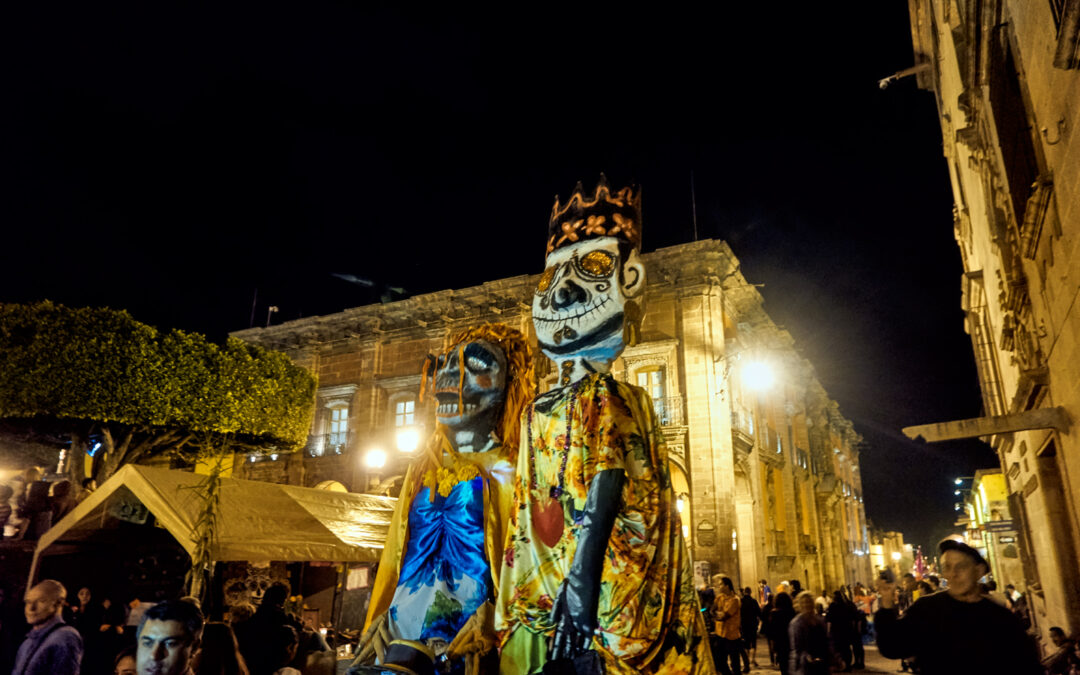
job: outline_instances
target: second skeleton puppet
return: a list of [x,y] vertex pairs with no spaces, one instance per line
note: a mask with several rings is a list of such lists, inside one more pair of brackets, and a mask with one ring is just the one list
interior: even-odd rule
[[424,382],[432,381],[436,403],[436,429],[424,454],[408,468],[373,588],[367,627],[352,673],[383,672],[381,668],[361,664],[379,663],[415,668],[434,659],[454,673],[490,672],[497,662],[492,603],[496,592],[507,516],[512,500],[512,478],[517,447],[517,421],[533,384],[532,365],[526,338],[518,331],[501,325],[486,325],[457,335],[446,352],[425,362]]

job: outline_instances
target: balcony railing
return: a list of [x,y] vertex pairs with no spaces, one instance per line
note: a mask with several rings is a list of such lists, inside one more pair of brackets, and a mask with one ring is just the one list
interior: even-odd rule
[[351,441],[354,433],[350,430],[345,432],[311,435],[309,435],[307,443],[305,447],[305,454],[310,457],[318,457],[344,454]]
[[683,397],[679,396],[670,396],[666,397],[653,399],[653,406],[661,426],[681,426],[685,424],[685,416],[683,404]]

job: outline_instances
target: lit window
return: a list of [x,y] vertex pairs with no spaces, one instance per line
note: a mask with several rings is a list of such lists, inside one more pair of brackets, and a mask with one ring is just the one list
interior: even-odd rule
[[328,444],[333,449],[336,454],[341,454],[347,438],[349,409],[346,407],[339,407],[330,409],[329,433]]
[[637,373],[637,385],[647,390],[654,401],[659,402],[663,400],[665,396],[664,377],[664,371],[662,367],[657,366],[640,370]]
[[414,424],[415,414],[415,399],[409,399],[407,400],[398,401],[395,405],[394,427],[410,426]]
[[647,391],[652,399],[656,413],[662,425],[667,425],[669,421],[669,412],[665,395],[664,368],[660,366],[652,366],[638,371],[636,375],[637,385]]

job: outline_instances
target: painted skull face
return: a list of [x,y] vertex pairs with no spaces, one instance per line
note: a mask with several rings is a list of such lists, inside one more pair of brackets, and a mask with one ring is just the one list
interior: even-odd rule
[[540,279],[532,303],[533,320],[540,348],[551,359],[557,361],[578,357],[597,363],[610,364],[624,349],[624,309],[628,300],[639,295],[644,286],[644,268],[634,251],[627,260],[622,260],[617,239],[613,237],[601,237],[582,241],[556,249],[548,255],[546,268]]
[[486,341],[480,340],[457,345],[438,357],[435,379],[436,416],[438,421],[455,431],[471,430],[486,438],[495,427],[505,398],[507,363],[503,350]]

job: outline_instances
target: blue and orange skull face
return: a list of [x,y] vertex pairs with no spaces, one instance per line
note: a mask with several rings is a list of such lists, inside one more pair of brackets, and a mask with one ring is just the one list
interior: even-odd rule
[[486,437],[496,428],[506,395],[507,361],[502,349],[484,340],[477,340],[456,345],[435,359],[434,394],[437,402],[436,417],[439,422],[454,431],[468,430]]
[[610,364],[624,349],[624,310],[628,301],[640,295],[645,285],[644,268],[638,260],[636,252],[623,259],[618,240],[613,237],[601,237],[576,242],[556,249],[547,256],[547,266],[539,281],[532,303],[533,321],[540,349],[552,360],[583,358],[593,362]]

